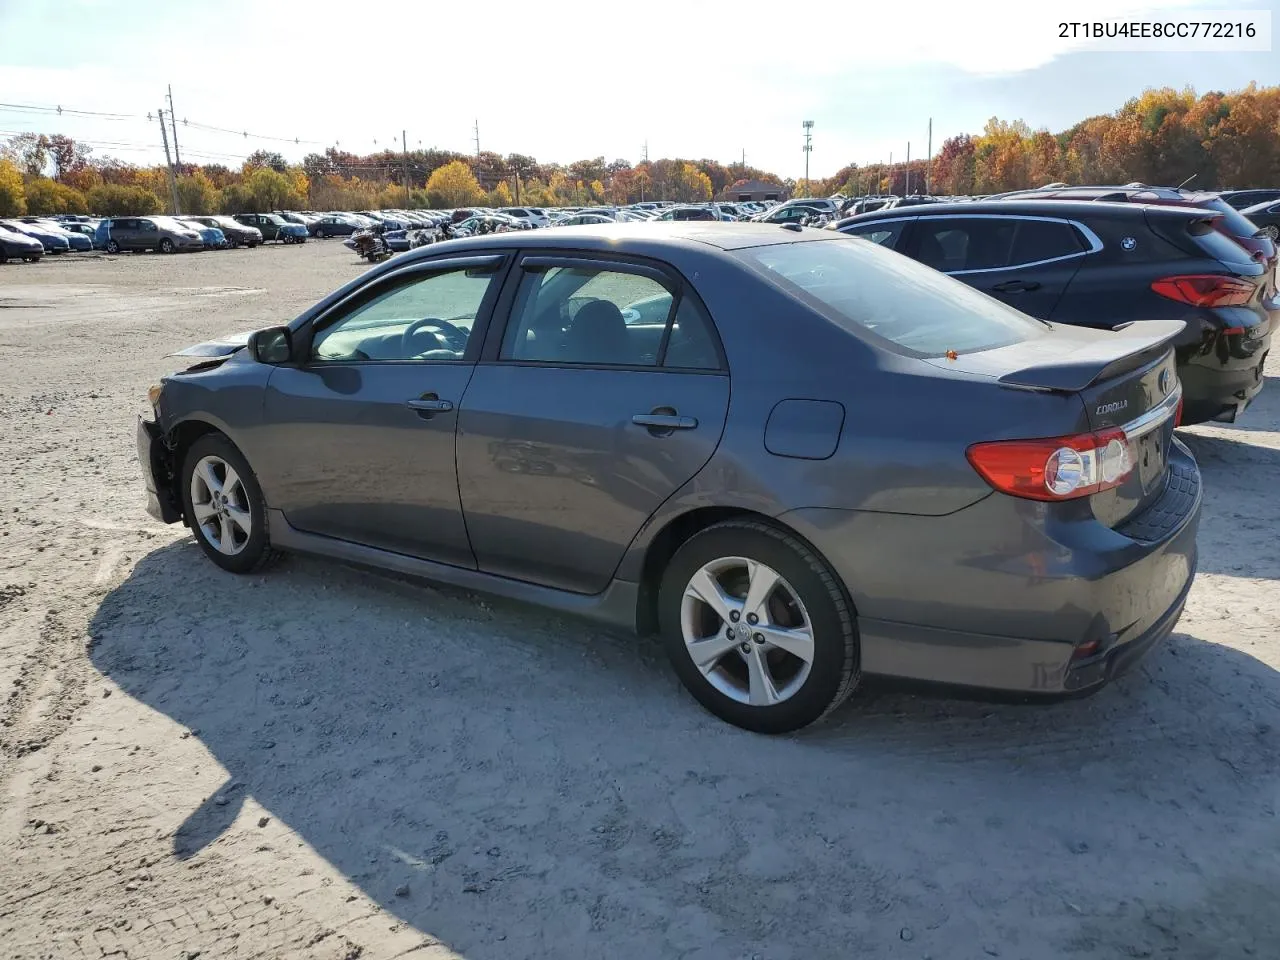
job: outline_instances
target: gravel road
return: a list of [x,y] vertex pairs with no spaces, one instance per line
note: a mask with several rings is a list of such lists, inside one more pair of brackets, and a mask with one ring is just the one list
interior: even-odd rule
[[205,561],[186,532],[145,516],[132,428],[149,384],[176,365],[165,354],[199,340],[283,321],[363,268],[338,242],[190,255],[67,256],[0,268],[0,890],[0,957],[389,958],[393,957],[821,960],[825,958],[1273,958],[1280,949],[1280,539],[1280,365],[1242,424],[1183,430],[1206,475],[1201,571],[1177,634],[1131,675],[1094,698],[1049,706],[1002,705],[868,689],[823,725],[789,738],[754,737],[713,720],[682,692],[653,644],[504,602],[404,582],[318,560],[290,558],[261,576],[234,578]]

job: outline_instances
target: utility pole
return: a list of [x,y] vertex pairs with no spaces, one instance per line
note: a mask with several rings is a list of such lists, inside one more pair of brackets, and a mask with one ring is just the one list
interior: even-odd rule
[[163,107],[158,112],[166,160],[174,216],[180,214],[180,208],[173,163],[170,157],[168,133],[165,123]]
[[518,168],[514,168],[515,198],[515,203],[518,207],[520,204],[520,172]]
[[408,175],[407,158],[407,138],[406,131],[402,130],[402,176],[406,197],[406,210],[410,205],[410,191]]
[[481,151],[480,144],[478,121],[478,118],[475,119],[474,134],[474,139],[477,159],[479,159]]
[[810,192],[809,177],[809,162],[812,149],[812,135],[811,131],[814,126],[814,121],[810,120],[806,120],[802,122],[802,126],[804,133],[804,140],[803,151],[805,154],[805,182],[806,192]]
[[176,115],[174,111],[171,84],[168,87],[168,99],[170,114],[170,124],[172,129],[172,133],[174,157],[174,162],[179,168],[181,164],[179,152],[178,139],[176,129]]
[[904,196],[910,195],[910,181],[911,177],[910,158],[910,144],[909,141],[907,145],[906,164],[906,175],[904,192]]
[[893,167],[893,154],[891,150],[889,154],[888,168],[889,192],[892,193],[894,184]]
[[931,152],[932,130],[932,119],[930,116],[928,124],[927,159],[925,171],[925,195],[931,195]]

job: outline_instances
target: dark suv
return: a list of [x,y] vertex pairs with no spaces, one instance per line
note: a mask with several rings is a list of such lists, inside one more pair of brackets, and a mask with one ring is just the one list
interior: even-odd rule
[[1183,424],[1212,420],[1233,421],[1263,386],[1263,364],[1280,311],[1274,265],[1261,262],[1218,230],[1216,211],[1188,207],[1060,200],[993,200],[880,211],[840,221],[840,231],[877,242],[953,276],[1033,316],[1060,323],[1105,329],[1140,320],[1183,320],[1187,327],[1175,342],[1178,370],[1184,384]]
[[1241,214],[1218,193],[1190,191],[1171,187],[1153,187],[1140,184],[1131,184],[1124,186],[1059,186],[1005,194],[991,199],[1049,199],[1086,200],[1194,207],[1213,210],[1222,216],[1213,222],[1215,228],[1241,245],[1262,262],[1275,264],[1277,257],[1277,246],[1269,236],[1261,234],[1257,226]]

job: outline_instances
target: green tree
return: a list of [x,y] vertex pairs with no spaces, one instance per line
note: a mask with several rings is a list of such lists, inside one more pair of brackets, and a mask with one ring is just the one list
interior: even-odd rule
[[471,169],[465,163],[455,160],[440,167],[432,173],[426,184],[426,189],[433,207],[442,208],[456,208],[481,203],[484,199],[484,193]]
[[145,187],[114,184],[105,184],[94,188],[88,193],[87,206],[100,216],[143,215],[159,213],[163,207],[160,197]]
[[282,209],[288,206],[292,191],[290,181],[283,175],[271,168],[261,168],[253,171],[243,183],[249,199],[250,207],[249,212],[269,212],[276,209]]
[[32,179],[25,187],[28,214],[39,216],[66,213],[84,214],[88,212],[86,198],[79,191],[48,178]]
[[192,175],[177,178],[177,187],[181,208],[184,214],[205,215],[215,212],[219,199],[218,192],[210,178],[201,170],[197,168]]
[[0,216],[20,216],[26,213],[25,188],[22,175],[16,164],[7,159],[0,158]]

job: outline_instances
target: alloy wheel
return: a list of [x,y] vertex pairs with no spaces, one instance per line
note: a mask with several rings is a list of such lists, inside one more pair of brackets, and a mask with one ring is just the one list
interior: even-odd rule
[[681,604],[681,627],[686,650],[696,667],[719,692],[740,703],[766,707],[783,702],[797,693],[808,678],[814,659],[814,639],[811,619],[796,591],[772,567],[744,557],[724,557],[705,564],[694,573],[684,591]]
[[244,485],[233,467],[220,457],[209,455],[199,461],[192,472],[190,487],[191,504],[197,526],[208,543],[219,552],[229,556],[237,555],[245,549],[253,530],[252,514]]

